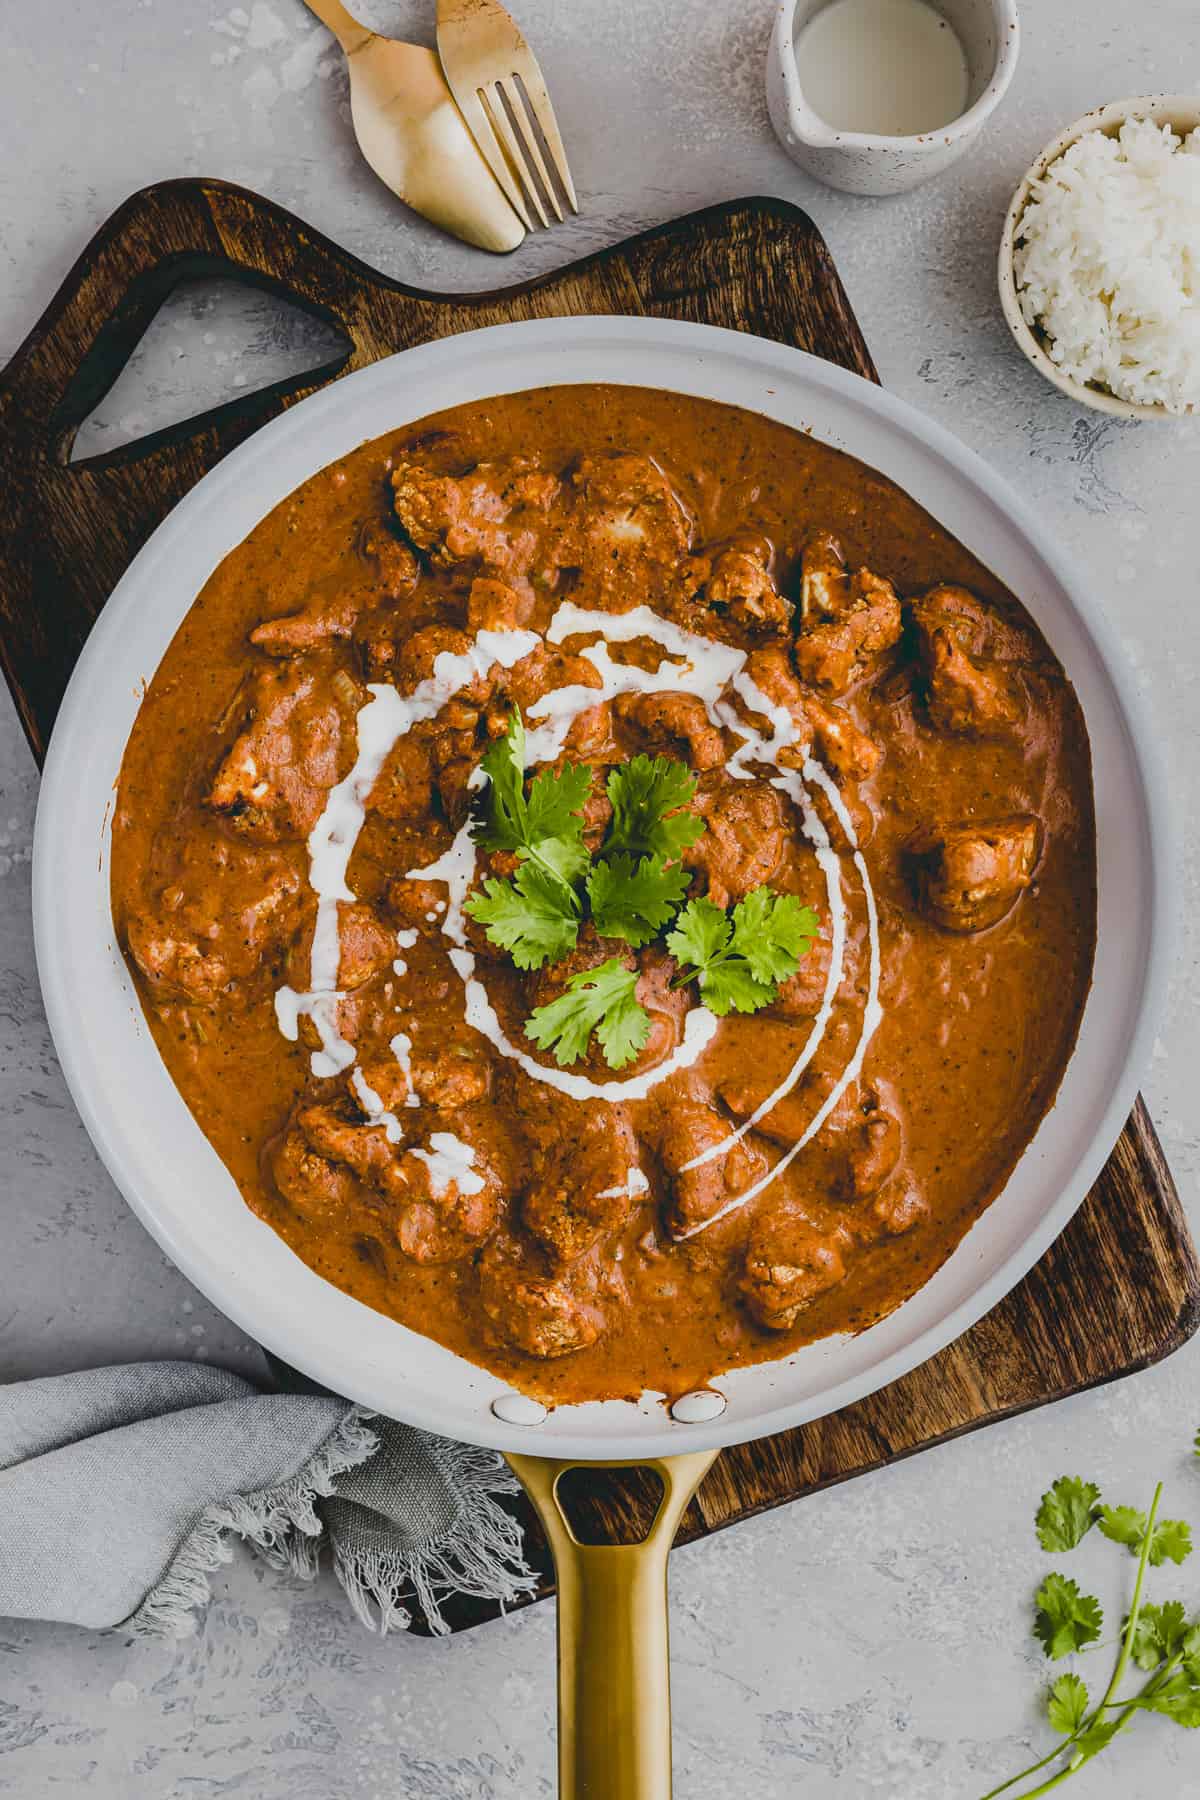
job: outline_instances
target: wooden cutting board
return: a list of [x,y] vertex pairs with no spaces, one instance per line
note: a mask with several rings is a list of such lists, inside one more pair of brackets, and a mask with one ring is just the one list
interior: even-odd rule
[[[875,381],[878,377],[823,240],[806,214],[778,200],[748,199],[698,212],[534,282],[471,297],[434,296],[385,279],[270,202],[226,183],[186,180],[157,184],[133,196],[97,234],[0,380],[0,660],[34,751],[40,760],[73,663],[92,622],[134,554],[177,500],[231,448],[288,405],[343,374],[422,341],[499,322],[563,314],[651,314],[733,327],[792,344]],[[1200,1267],[1153,1126],[1139,1101],[1101,1177],[1071,1224],[1022,1285],[960,1340],[891,1387],[813,1425],[722,1453],[687,1514],[679,1537],[685,1541],[1006,1416],[1143,1368],[1177,1349],[1200,1324]],[[218,275],[249,282],[307,308],[342,331],[346,349],[323,368],[247,395],[106,455],[68,465],[74,431],[110,387],[165,296],[182,280]],[[579,1535],[608,1542],[645,1529],[653,1510],[652,1487],[636,1474],[599,1477],[576,1510]],[[549,1558],[522,1499],[511,1504],[529,1522],[528,1543],[550,1593]],[[456,1630],[491,1616],[497,1609],[462,1600],[447,1610]]]

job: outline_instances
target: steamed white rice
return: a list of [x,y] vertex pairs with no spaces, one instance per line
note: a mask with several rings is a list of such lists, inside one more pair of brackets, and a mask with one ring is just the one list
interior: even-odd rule
[[1126,120],[1116,138],[1091,130],[1068,148],[1036,183],[1018,224],[1013,270],[1025,320],[1044,334],[1048,355],[1073,380],[1100,385],[1125,400],[1162,405],[1176,414],[1200,407],[1200,129],[1183,138],[1145,119]]

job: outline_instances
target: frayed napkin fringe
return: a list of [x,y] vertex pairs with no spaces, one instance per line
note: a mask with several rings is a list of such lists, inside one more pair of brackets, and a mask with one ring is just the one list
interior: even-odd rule
[[[399,1597],[406,1591],[416,1596],[432,1633],[448,1633],[440,1602],[455,1592],[498,1602],[502,1608],[537,1590],[537,1577],[525,1562],[521,1526],[498,1502],[498,1496],[520,1491],[494,1452],[444,1440],[428,1439],[426,1443],[458,1508],[454,1526],[410,1550],[347,1550],[334,1542],[334,1570],[362,1624],[381,1633],[409,1628],[412,1616]],[[336,1493],[336,1477],[367,1462],[380,1444],[367,1422],[373,1415],[356,1409],[348,1413],[301,1471],[284,1483],[247,1495],[236,1495],[207,1506],[166,1572],[127,1624],[136,1634],[185,1636],[192,1628],[192,1615],[211,1599],[210,1575],[233,1558],[232,1537],[246,1541],[274,1566],[308,1580],[315,1576],[326,1533],[315,1503]]]
[[235,1495],[206,1507],[168,1569],[127,1624],[137,1633],[147,1635],[186,1635],[192,1627],[191,1614],[207,1605],[211,1597],[210,1575],[232,1559],[231,1534],[247,1542],[276,1567],[310,1580],[316,1575],[324,1527],[313,1503],[334,1493],[335,1477],[367,1461],[378,1450],[378,1438],[365,1422],[371,1415],[355,1410],[348,1413],[302,1470],[288,1481],[249,1495]]
[[461,1511],[455,1527],[411,1551],[347,1551],[335,1544],[334,1567],[356,1615],[365,1626],[382,1634],[410,1627],[411,1615],[398,1596],[407,1589],[415,1593],[429,1628],[436,1636],[449,1634],[439,1602],[454,1593],[498,1602],[502,1608],[537,1590],[538,1579],[525,1560],[521,1525],[497,1502],[497,1495],[518,1493],[521,1489],[494,1452],[456,1442],[430,1438],[426,1443]]

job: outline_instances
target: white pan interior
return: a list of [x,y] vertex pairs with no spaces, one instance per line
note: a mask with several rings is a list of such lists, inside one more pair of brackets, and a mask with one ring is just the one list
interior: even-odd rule
[[[646,319],[584,317],[499,326],[418,348],[350,376],[292,409],[234,452],[170,514],[121,580],[86,645],[63,704],[46,765],[35,834],[34,903],[37,954],[50,1026],[77,1107],[112,1176],[139,1217],[190,1279],[251,1335],[331,1389],[445,1436],[550,1455],[616,1459],[689,1450],[768,1434],[815,1418],[872,1391],[926,1359],[999,1301],[1063,1228],[1102,1166],[1131,1106],[1149,1045],[1169,953],[1169,874],[1163,796],[1152,739],[1114,640],[1074,572],[1024,504],[968,450],[916,412],[865,381],[781,345],[709,327]],[[1100,928],[1094,982],[1076,1049],[1057,1100],[1003,1192],[932,1280],[892,1316],[858,1337],[830,1339],[776,1362],[722,1377],[728,1408],[715,1423],[673,1424],[657,1398],[559,1408],[536,1431],[502,1424],[489,1409],[504,1383],[327,1285],[252,1214],[194,1122],[161,1062],[113,935],[109,903],[109,811],[123,751],[143,691],[183,616],[214,567],[295,486],[363,441],[455,404],[531,387],[603,380],[681,391],[750,408],[848,451],[900,483],[1022,598],[1074,681],[1090,730],[1097,804]]]

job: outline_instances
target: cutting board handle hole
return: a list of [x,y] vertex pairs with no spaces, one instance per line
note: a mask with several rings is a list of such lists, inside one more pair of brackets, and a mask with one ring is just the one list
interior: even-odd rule
[[143,279],[162,293],[130,291],[126,304],[101,330],[67,388],[53,424],[59,459],[72,464],[102,462],[120,450],[123,463],[204,430],[216,414],[262,404],[264,390],[277,397],[330,379],[346,364],[354,348],[345,333],[310,306],[275,289],[232,277],[178,277],[163,288],[162,268]]

